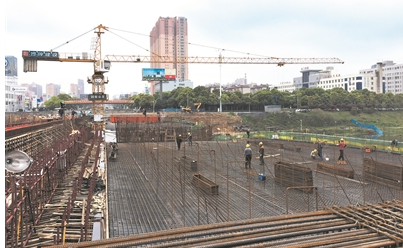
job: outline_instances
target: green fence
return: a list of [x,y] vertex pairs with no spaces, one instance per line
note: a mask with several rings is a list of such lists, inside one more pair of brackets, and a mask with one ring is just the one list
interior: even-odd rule
[[[399,142],[398,146],[391,146],[391,140],[369,139],[358,138],[352,137],[345,137],[333,135],[317,134],[310,133],[288,132],[250,132],[250,139],[269,139],[278,138],[274,136],[277,135],[279,140],[301,141],[315,143],[319,141],[324,142],[328,144],[334,145],[338,144],[341,138],[344,138],[345,142],[349,147],[366,148],[388,151],[389,152],[403,153],[403,144]],[[223,134],[219,135],[215,135],[213,138],[214,141],[221,141],[237,139],[246,139],[247,137],[246,133],[240,133],[233,135],[227,135]]]

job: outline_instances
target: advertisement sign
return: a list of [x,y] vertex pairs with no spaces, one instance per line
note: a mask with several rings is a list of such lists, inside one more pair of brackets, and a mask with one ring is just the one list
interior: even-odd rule
[[175,69],[171,69],[153,68],[143,68],[142,71],[142,81],[166,81],[175,80],[175,75],[176,75],[175,71],[177,71]]
[[18,76],[17,67],[17,58],[13,56],[6,56],[5,59],[5,76]]
[[26,87],[16,86],[12,86],[11,89],[11,91],[22,92],[28,91],[27,90],[27,88]]
[[22,53],[22,57],[25,58],[42,59],[54,60],[58,60],[59,56],[59,54],[58,52],[50,51],[31,51],[23,50]]
[[88,94],[88,100],[92,101],[95,100],[108,100],[108,98],[106,94]]

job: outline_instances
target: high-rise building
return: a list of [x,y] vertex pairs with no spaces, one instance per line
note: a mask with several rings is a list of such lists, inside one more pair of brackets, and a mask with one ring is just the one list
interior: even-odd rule
[[79,91],[79,85],[77,84],[70,84],[70,95],[73,97],[78,97],[80,96]]
[[37,84],[33,82],[34,83],[28,84],[21,84],[21,86],[26,87],[28,91],[34,92],[32,93],[37,96],[38,96],[39,99],[40,97],[44,95],[43,94],[42,85]]
[[[187,19],[183,17],[160,17],[153,28],[150,34],[150,55],[168,56],[180,61],[180,57],[188,57],[188,44]],[[152,63],[151,68],[175,69],[177,81],[181,82],[188,79],[188,64],[186,63],[181,64],[175,63]],[[159,82],[151,82],[151,94],[155,94],[155,84]]]
[[78,79],[78,96],[82,95],[80,94],[85,94],[84,81],[83,79]]
[[24,108],[25,101],[25,97],[22,87],[18,87],[18,81],[17,58],[13,56],[5,56],[5,112],[12,112],[17,111]]
[[56,84],[51,83],[46,85],[46,95],[49,96],[58,96],[60,93],[61,86]]

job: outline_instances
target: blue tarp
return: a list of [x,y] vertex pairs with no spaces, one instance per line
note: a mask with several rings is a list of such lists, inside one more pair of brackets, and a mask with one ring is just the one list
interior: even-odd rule
[[371,137],[369,138],[373,139],[376,139],[382,136],[383,136],[383,131],[378,128],[374,125],[370,124],[364,124],[357,121],[353,119],[351,119],[351,122],[358,126],[359,127],[363,128],[370,129],[374,130],[376,133],[376,135],[374,135]]

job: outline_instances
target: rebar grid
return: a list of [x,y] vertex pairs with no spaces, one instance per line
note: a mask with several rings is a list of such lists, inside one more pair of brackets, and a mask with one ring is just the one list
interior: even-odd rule
[[[288,200],[290,214],[300,213],[337,205],[364,204],[396,199],[403,199],[403,194],[401,190],[392,189],[383,185],[364,181],[362,162],[363,157],[371,156],[386,162],[400,161],[397,155],[375,152],[368,154],[363,150],[350,148],[345,151],[347,165],[337,165],[351,168],[355,173],[354,179],[316,171],[316,160],[310,159],[309,154],[316,144],[300,142],[262,139],[248,139],[253,149],[252,170],[245,170],[243,163],[243,151],[247,140],[243,139],[210,142],[197,140],[193,135],[193,147],[184,141],[179,151],[174,141],[166,141],[158,130],[162,131],[160,123],[147,124],[125,123],[120,132],[133,134],[130,139],[126,139],[129,143],[119,145],[119,154],[116,162],[110,163],[114,170],[109,172],[109,189],[115,192],[125,191],[129,196],[122,200],[109,192],[110,206],[110,232],[113,237],[152,232],[172,228],[185,227],[245,219],[258,218],[286,214],[286,204]],[[317,195],[296,190],[287,191],[287,187],[275,182],[274,165],[278,160],[301,165],[312,169],[314,185],[317,189]],[[219,195],[210,195],[192,184],[192,175],[200,173],[219,185]],[[330,159],[328,163],[336,165],[336,159],[339,155],[337,146],[325,145],[324,151]],[[260,140],[264,143],[266,148],[265,154],[274,156],[265,158],[265,166],[258,165],[257,153]],[[165,123],[172,128],[171,134],[186,133],[187,124]],[[153,135],[144,135],[144,130],[157,130]],[[267,176],[265,181],[259,181],[257,176],[261,173]],[[197,170],[191,169],[193,160],[197,162]],[[138,134],[142,137],[136,139]],[[193,134],[198,130],[192,130]]]
[[74,162],[88,137],[88,130],[81,128],[78,132],[72,133],[71,128],[64,125],[54,125],[54,126],[37,131],[32,132],[5,140],[5,151],[20,150],[25,152],[33,159],[33,163],[26,171],[19,173],[6,172],[5,188],[6,208],[6,221],[5,225],[6,229],[5,247],[25,247],[30,239],[38,231],[36,227],[43,215],[45,206],[55,194],[55,190],[62,181],[68,171]]

